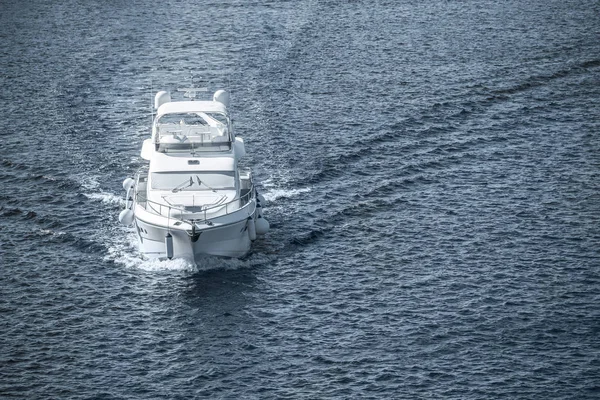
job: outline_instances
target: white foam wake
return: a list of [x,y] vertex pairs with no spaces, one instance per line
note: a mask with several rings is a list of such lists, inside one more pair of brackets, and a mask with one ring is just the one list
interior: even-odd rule
[[196,272],[197,268],[195,264],[185,259],[175,259],[171,260],[151,259],[143,258],[138,247],[138,240],[136,236],[135,231],[130,228],[123,228],[108,237],[114,236],[115,239],[107,246],[108,252],[104,258],[105,261],[112,261],[127,268],[138,269],[149,271],[173,271]]
[[100,187],[100,183],[98,181],[99,177],[97,176],[86,174],[78,174],[71,177],[85,189],[92,190],[96,189]]
[[66,232],[62,231],[54,231],[50,229],[41,229],[37,231],[40,236],[47,236],[58,237],[66,235]]
[[90,199],[99,201],[107,205],[124,207],[125,202],[124,199],[124,195],[116,195],[112,193],[104,191],[100,188],[99,177],[97,176],[86,174],[81,174],[72,176],[73,179],[80,184],[81,188],[85,190],[82,194]]
[[313,189],[309,188],[300,188],[296,189],[271,189],[262,194],[268,202],[274,201],[280,198],[290,198],[298,195],[304,193],[310,192]]
[[262,254],[254,254],[247,259],[227,259],[216,257],[207,256],[199,260],[195,263],[189,260],[183,259],[148,259],[143,257],[139,251],[138,244],[138,240],[135,231],[131,228],[119,227],[113,231],[112,235],[106,235],[107,238],[114,238],[107,245],[108,251],[104,258],[105,261],[111,261],[126,268],[137,269],[150,272],[171,271],[178,271],[188,273],[192,273],[217,269],[222,269],[233,270],[250,267],[270,262],[273,257]]
[[105,204],[123,207],[125,206],[125,202],[124,198],[111,193],[101,191],[94,193],[83,193],[87,198],[100,201]]

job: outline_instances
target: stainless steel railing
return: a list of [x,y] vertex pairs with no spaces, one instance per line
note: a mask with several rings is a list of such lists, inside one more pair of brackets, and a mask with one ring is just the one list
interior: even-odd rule
[[[251,205],[251,201],[255,198],[254,184],[251,178],[249,179],[250,183],[249,187],[242,190],[248,190],[244,195],[229,202],[208,207],[204,207],[199,211],[195,211],[182,207],[175,206],[154,201],[148,199],[146,194],[147,172],[144,168],[136,173],[135,184],[134,202],[140,205],[146,210],[162,216],[167,217],[176,221],[187,222],[206,222],[218,217],[224,216],[240,210]],[[141,182],[144,190],[140,191],[140,184]],[[216,213],[224,208],[224,213]]]

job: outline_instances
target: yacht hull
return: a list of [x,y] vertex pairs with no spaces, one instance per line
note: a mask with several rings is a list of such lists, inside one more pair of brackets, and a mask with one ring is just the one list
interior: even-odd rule
[[244,257],[250,250],[252,241],[269,230],[269,224],[262,216],[261,198],[254,187],[251,169],[238,167],[238,162],[246,153],[243,139],[233,133],[231,119],[228,112],[229,96],[224,90],[217,90],[210,101],[195,101],[196,92],[206,89],[185,88],[186,95],[190,100],[172,101],[169,92],[161,91],[155,95],[156,114],[152,126],[152,137],[143,141],[141,157],[150,163],[139,170],[134,179],[129,177],[123,181],[123,187],[126,192],[125,209],[120,212],[119,221],[126,226],[136,225],[140,251],[146,258],[182,258],[197,262],[206,256],[237,258]]
[[[164,226],[154,225],[137,218],[136,223],[140,253],[149,258],[169,258],[169,254],[173,258],[183,258],[196,262],[206,255],[233,258],[241,258],[249,252],[251,245],[246,219],[239,221],[214,227],[206,226],[197,230],[198,237],[195,241],[186,230],[168,229]],[[166,237],[169,233],[172,238],[172,249],[168,248]]]

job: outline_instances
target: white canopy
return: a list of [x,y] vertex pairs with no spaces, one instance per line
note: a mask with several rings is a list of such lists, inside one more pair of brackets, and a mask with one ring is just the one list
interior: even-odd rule
[[227,114],[227,110],[221,102],[213,101],[181,101],[179,102],[168,102],[161,105],[157,111],[157,118],[158,118],[165,114],[188,113],[196,113],[205,112],[209,113],[213,112],[218,113]]

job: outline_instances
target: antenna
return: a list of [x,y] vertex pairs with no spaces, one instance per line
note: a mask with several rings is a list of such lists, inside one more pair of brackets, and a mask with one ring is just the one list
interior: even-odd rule
[[[208,88],[206,87],[196,87],[196,83],[194,82],[195,78],[193,74],[192,73],[190,74],[191,86],[187,88],[180,88],[176,90],[180,92],[184,92],[183,96],[188,98],[192,101],[196,99],[198,93],[201,92],[208,92]],[[197,78],[196,81],[200,81],[202,79]]]
[[191,87],[193,88],[181,88],[177,89],[177,91],[182,92],[184,92],[184,97],[188,97],[189,99],[193,101],[196,97],[198,92],[207,92],[208,88],[205,87],[201,88],[195,88]]
[[[229,73],[227,76],[227,90],[230,94],[232,93],[231,82],[231,76]],[[231,116],[232,109],[231,111],[231,105],[228,105],[228,109]],[[232,116],[231,118],[233,118]]]
[[153,81],[151,77],[150,94],[150,101],[151,117],[151,121],[153,124],[154,120],[154,116],[153,97]]

